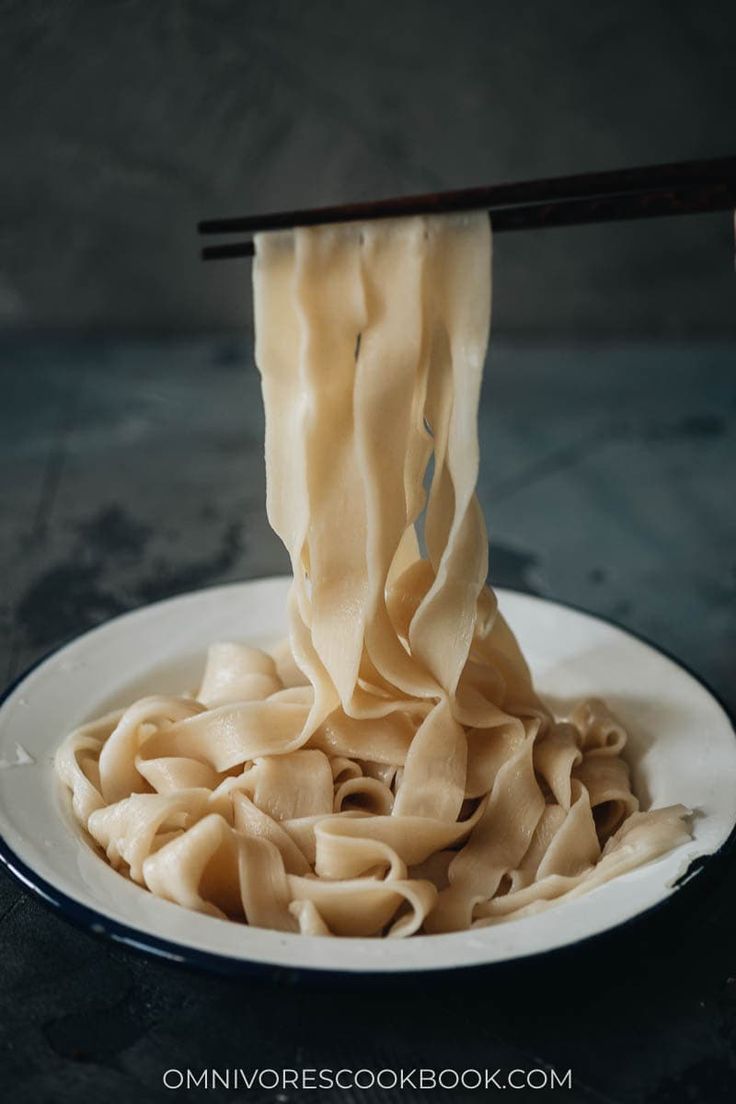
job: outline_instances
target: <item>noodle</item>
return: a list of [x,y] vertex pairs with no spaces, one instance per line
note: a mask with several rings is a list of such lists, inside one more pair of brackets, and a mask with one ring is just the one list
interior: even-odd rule
[[683,806],[641,813],[622,757],[627,734],[601,701],[582,702],[567,720],[555,720],[535,693],[525,660],[487,585],[487,534],[475,492],[478,470],[477,410],[490,321],[490,233],[488,217],[480,214],[307,229],[259,236],[254,274],[256,346],[266,413],[267,508],[269,520],[290,553],[289,639],[271,654],[236,642],[211,645],[201,686],[194,697],[149,697],[70,734],[56,754],[57,772],[71,792],[74,813],[115,868],[156,895],[200,912],[274,929],[322,935],[369,936],[448,932],[498,922],[579,894],[668,850],[688,837]]

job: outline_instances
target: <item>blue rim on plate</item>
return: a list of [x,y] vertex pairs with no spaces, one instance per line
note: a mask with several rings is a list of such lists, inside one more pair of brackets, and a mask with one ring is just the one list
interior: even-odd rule
[[[161,938],[110,918],[60,891],[39,875],[19,857],[0,833],[0,862],[22,886],[65,920],[92,935],[177,966],[227,976],[272,976],[286,979],[297,977],[343,984],[357,978],[383,984],[431,978],[435,981],[487,971],[517,970],[544,961],[561,959],[579,950],[619,939],[624,933],[641,932],[654,920],[660,920],[665,913],[676,923],[696,899],[701,903],[706,895],[720,885],[732,866],[736,871],[736,827],[735,823],[729,835],[716,851],[696,857],[675,883],[670,895],[609,929],[585,936],[571,943],[511,959],[401,972],[350,970],[331,971],[306,965],[287,965],[243,959],[213,953]],[[573,603],[544,596],[543,600],[591,617],[623,632],[671,661],[695,680],[715,701],[728,719],[736,740],[736,715],[705,679],[679,658],[644,635],[610,618]],[[35,669],[72,641],[65,641],[41,656],[12,681],[0,696],[0,707]],[[531,597],[543,597],[508,586],[509,593]]]

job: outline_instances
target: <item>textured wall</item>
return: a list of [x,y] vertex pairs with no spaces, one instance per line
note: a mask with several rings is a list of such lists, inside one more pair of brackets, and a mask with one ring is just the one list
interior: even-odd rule
[[[187,329],[243,326],[250,316],[247,263],[203,267],[197,260],[194,224],[197,217],[733,152],[736,100],[733,61],[736,4],[693,0],[535,0],[372,0],[304,0],[101,0],[0,0],[0,132],[3,166],[0,182],[0,326]],[[496,321],[501,330],[560,334],[736,333],[732,232],[727,215],[543,232],[499,238],[496,255]]]

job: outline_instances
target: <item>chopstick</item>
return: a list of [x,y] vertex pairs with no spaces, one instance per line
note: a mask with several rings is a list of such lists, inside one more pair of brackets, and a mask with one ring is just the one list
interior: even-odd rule
[[[208,219],[197,224],[200,235],[245,234],[296,227],[417,215],[439,214],[487,208],[496,232],[729,210],[736,208],[736,157],[727,157],[528,181],[359,203],[231,218]],[[203,260],[249,257],[254,255],[254,242],[241,240],[203,248]]]

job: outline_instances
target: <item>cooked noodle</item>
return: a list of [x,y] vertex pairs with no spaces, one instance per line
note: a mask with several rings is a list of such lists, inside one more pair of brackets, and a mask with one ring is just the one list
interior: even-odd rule
[[[57,771],[71,791],[74,813],[114,867],[155,894],[191,909],[263,927],[321,935],[370,936],[449,932],[509,919],[579,894],[668,850],[688,836],[683,806],[640,813],[623,754],[626,732],[600,700],[583,701],[566,720],[555,720],[535,692],[526,662],[487,585],[487,534],[475,491],[478,469],[477,411],[490,314],[490,229],[486,214],[307,229],[258,237],[254,277],[257,363],[261,372],[266,416],[267,509],[271,524],[289,550],[294,575],[288,605],[290,638],[272,654],[237,642],[212,645],[197,695],[147,698],[71,733],[57,753]],[[421,520],[426,556],[420,555],[417,530]]]

